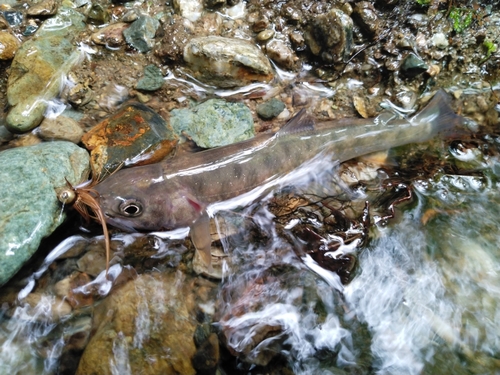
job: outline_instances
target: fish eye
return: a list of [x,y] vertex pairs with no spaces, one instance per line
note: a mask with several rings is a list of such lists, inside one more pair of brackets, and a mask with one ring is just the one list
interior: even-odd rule
[[135,216],[139,216],[142,212],[142,204],[139,202],[135,200],[126,200],[120,204],[119,208],[121,213],[125,216],[133,217]]

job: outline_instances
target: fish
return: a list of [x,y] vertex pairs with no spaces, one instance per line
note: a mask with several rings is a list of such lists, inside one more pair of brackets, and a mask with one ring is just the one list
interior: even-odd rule
[[422,110],[410,118],[395,118],[386,122],[380,117],[369,119],[354,119],[350,118],[318,123],[303,109],[276,133],[261,133],[251,139],[221,147],[183,155],[154,164],[120,170],[95,186],[100,207],[108,224],[126,231],[159,231],[190,227],[189,234],[195,248],[195,257],[205,265],[206,274],[210,276],[213,270],[211,260],[211,241],[207,208],[216,204],[245,194],[265,186],[271,189],[285,176],[319,155],[331,161],[332,166],[359,156],[411,143],[424,142],[440,134],[452,134],[465,125],[465,119],[452,110],[448,95],[440,89]]

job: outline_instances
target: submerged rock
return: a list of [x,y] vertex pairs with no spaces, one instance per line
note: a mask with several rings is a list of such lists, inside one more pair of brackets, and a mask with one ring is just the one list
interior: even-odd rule
[[159,21],[154,18],[145,15],[141,15],[138,19],[134,21],[130,27],[123,31],[123,34],[125,37],[126,42],[139,51],[143,53],[148,52],[153,47],[154,43],[154,38],[157,30],[159,26]]
[[208,148],[222,146],[254,137],[254,133],[253,119],[250,110],[243,103],[232,103],[219,99],[211,99],[191,109],[176,109],[171,111],[171,116],[170,121],[171,125],[178,134],[185,133],[190,136],[199,147]]
[[259,116],[264,119],[270,119],[275,117],[279,115],[285,108],[285,104],[281,101],[275,98],[270,99],[270,100],[259,105],[256,110]]
[[255,81],[259,81],[268,82],[273,78],[273,74],[271,66],[267,58],[257,46],[243,39],[229,38],[214,36],[202,37],[194,38],[184,47],[184,60],[194,72],[195,77],[204,82],[219,87],[227,88],[239,86],[244,86]]
[[[79,53],[72,42],[76,34],[85,28],[82,14],[68,8],[62,8],[56,16],[44,22],[33,39],[24,42],[17,52],[12,64],[7,87],[7,99],[12,108],[7,117],[7,127],[14,132],[25,132],[34,128],[42,121],[47,105],[47,101],[59,94],[63,78],[79,59]],[[67,25],[65,28],[60,25]]]
[[193,292],[195,280],[189,279],[180,272],[144,274],[129,282],[109,297],[95,309],[93,324],[95,332],[80,361],[77,375],[98,374],[103,375],[125,373],[119,369],[129,369],[128,373],[148,375],[158,374],[171,375],[177,374],[194,375],[196,372],[191,363],[191,358],[197,353],[193,337],[197,326],[196,316],[197,312],[195,296]]
[[136,87],[138,90],[153,91],[157,90],[161,88],[164,82],[163,75],[160,69],[155,65],[147,65],[144,70],[144,77],[138,81]]
[[39,129],[39,134],[42,139],[49,140],[65,140],[74,143],[79,143],[83,135],[83,129],[79,126],[78,122],[68,117],[64,116],[59,116],[56,118],[45,118],[40,125]]
[[91,35],[91,38],[94,43],[108,47],[115,48],[123,45],[125,41],[123,33],[129,26],[127,23],[122,22],[118,22],[107,26],[100,29],[96,32]]
[[86,151],[69,142],[50,142],[27,147],[6,150],[0,153],[0,191],[2,191],[2,210],[0,210],[0,285],[8,281],[33,254],[38,248],[40,241],[54,231],[62,222],[65,217],[57,197],[56,189],[66,187],[65,177],[72,184],[78,184],[88,176],[88,155]]
[[177,137],[168,126],[164,119],[151,109],[143,104],[135,103],[126,106],[112,116],[103,121],[84,135],[82,141],[91,152],[91,164],[94,175],[103,177],[113,172],[118,167],[123,164],[127,166],[148,164],[160,161],[172,151],[177,141]]

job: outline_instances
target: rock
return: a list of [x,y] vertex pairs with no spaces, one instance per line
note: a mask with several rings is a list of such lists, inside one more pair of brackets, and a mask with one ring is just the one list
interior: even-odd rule
[[107,26],[92,34],[91,38],[94,43],[108,47],[115,48],[123,45],[125,41],[123,33],[129,26],[127,23],[122,22],[118,22]]
[[0,153],[0,189],[2,193],[2,208],[0,212],[0,286],[10,279],[17,271],[33,254],[37,250],[41,240],[55,230],[62,222],[65,216],[61,211],[61,207],[55,190],[66,186],[65,178],[75,185],[86,179],[88,174],[88,155],[86,151],[69,142],[50,142],[27,147],[10,149]]
[[193,375],[197,373],[190,362],[196,351],[193,337],[197,324],[196,319],[197,309],[193,293],[194,281],[179,272],[144,274],[125,284],[95,309],[93,323],[93,328],[95,332],[85,350],[79,364],[77,375],[88,375],[92,374],[109,375],[116,373],[115,369],[128,369],[131,374],[151,375],[155,374],[170,375],[178,374]]
[[65,140],[76,144],[79,143],[83,135],[83,129],[79,126],[78,122],[68,117],[61,115],[54,119],[50,118],[45,118],[40,125],[39,129],[39,134],[42,139],[49,140]]
[[[44,22],[33,39],[24,42],[17,52],[12,64],[7,87],[7,100],[12,107],[7,117],[7,126],[10,131],[18,133],[29,131],[38,125],[42,120],[47,106],[46,102],[58,95],[62,85],[63,76],[68,72],[79,59],[79,53],[72,41],[78,32],[84,29],[83,16],[78,12],[68,8],[60,8],[58,15]],[[58,25],[69,25],[66,27],[54,27]]]
[[413,53],[409,53],[404,59],[401,65],[401,73],[405,76],[409,78],[413,78],[418,75],[423,73],[429,69],[429,67],[420,57]]
[[0,125],[0,145],[4,143],[6,143],[10,141],[14,136],[11,132],[10,133],[4,125]]
[[18,39],[7,31],[0,31],[0,60],[9,60],[13,58],[21,44]]
[[282,68],[289,70],[293,70],[296,66],[295,62],[297,58],[291,48],[282,41],[274,39],[266,44],[266,52],[267,56],[273,60],[276,64]]
[[232,103],[219,99],[211,99],[191,109],[175,109],[171,111],[171,116],[170,121],[171,125],[178,134],[185,133],[190,136],[199,147],[208,148],[222,146],[254,137],[254,129],[252,116],[250,111],[243,103]]
[[327,13],[317,16],[312,22],[311,26],[304,36],[307,44],[314,55],[321,57],[324,62],[331,64],[341,62],[345,62],[348,58],[350,54],[353,42],[353,21],[349,16],[339,9],[333,8]]
[[226,88],[238,86],[244,86],[255,81],[269,82],[273,77],[271,65],[260,49],[253,44],[245,40],[233,38],[229,38],[214,36],[193,38],[184,49],[184,60],[194,72],[195,77],[204,82],[213,85]]
[[86,274],[81,272],[74,272],[66,278],[59,281],[54,285],[54,291],[58,297],[65,299],[69,303],[72,308],[80,308],[92,305],[94,301],[93,296],[89,293],[86,294],[76,288],[81,287],[90,283],[91,281],[90,277]]
[[175,14],[170,20],[170,22],[163,24],[163,32],[164,36],[159,44],[155,49],[155,53],[157,56],[170,62],[177,62],[182,61],[184,48],[192,36],[190,27],[189,26],[190,22],[183,18]]
[[22,12],[14,10],[3,11],[3,15],[5,19],[10,26],[18,26],[22,24],[23,20],[23,16]]
[[203,9],[203,4],[202,0],[174,0],[173,2],[174,8],[181,16],[187,19],[192,22],[197,21],[201,16]]
[[275,31],[271,29],[266,29],[264,30],[259,32],[256,38],[258,41],[263,42],[267,41],[273,37],[275,33]]
[[136,84],[136,89],[141,90],[149,91],[153,91],[157,90],[161,88],[164,82],[163,75],[161,71],[157,66],[153,65],[147,65],[144,70],[144,78],[138,81],[137,86]]
[[145,15],[141,15],[137,20],[132,23],[130,27],[123,31],[126,42],[139,51],[143,53],[148,52],[153,47],[154,43],[153,39],[159,26],[159,21],[154,18]]
[[445,34],[441,33],[435,33],[432,37],[432,44],[438,48],[443,49],[447,47],[448,47],[449,43]]
[[279,115],[285,108],[285,104],[281,101],[275,98],[270,99],[270,100],[258,105],[256,110],[259,116],[264,119],[268,120],[273,118]]
[[56,14],[58,7],[58,2],[55,0],[45,0],[41,2],[36,4],[35,4],[27,9],[26,14],[30,16],[45,16],[52,15]]
[[[58,321],[62,318],[68,316],[72,311],[70,304],[61,298],[42,294],[34,292],[36,293],[31,293],[23,300],[29,305],[29,309],[26,313],[34,319],[44,321],[48,319],[50,321]],[[39,313],[43,310],[43,314]]]
[[177,143],[177,137],[161,116],[148,107],[139,103],[133,103],[124,107],[116,113],[103,121],[84,135],[82,141],[91,152],[91,164],[94,175],[103,177],[113,172],[116,168],[124,163],[128,166],[133,165],[140,165],[158,162],[171,152]]
[[360,1],[355,4],[353,11],[352,17],[362,29],[365,32],[372,38],[379,34],[380,28],[380,21],[376,13],[374,6],[370,3],[366,1]]

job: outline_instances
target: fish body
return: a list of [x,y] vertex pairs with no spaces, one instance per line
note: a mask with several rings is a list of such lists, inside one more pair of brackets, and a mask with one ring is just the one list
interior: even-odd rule
[[99,203],[109,224],[130,231],[146,231],[169,230],[182,227],[190,227],[192,240],[196,248],[201,251],[204,262],[210,264],[210,242],[206,209],[209,205],[242,195],[265,184],[269,186],[319,154],[329,157],[333,163],[339,163],[366,154],[410,143],[426,141],[442,132],[448,132],[463,124],[463,118],[455,114],[450,107],[447,95],[440,90],[420,113],[409,119],[401,119],[385,122],[378,119],[345,119],[337,121],[329,121],[317,124],[303,111],[289,121],[279,132],[272,134],[261,134],[249,140],[218,148],[181,156],[160,163],[121,170],[94,187],[99,195]]

